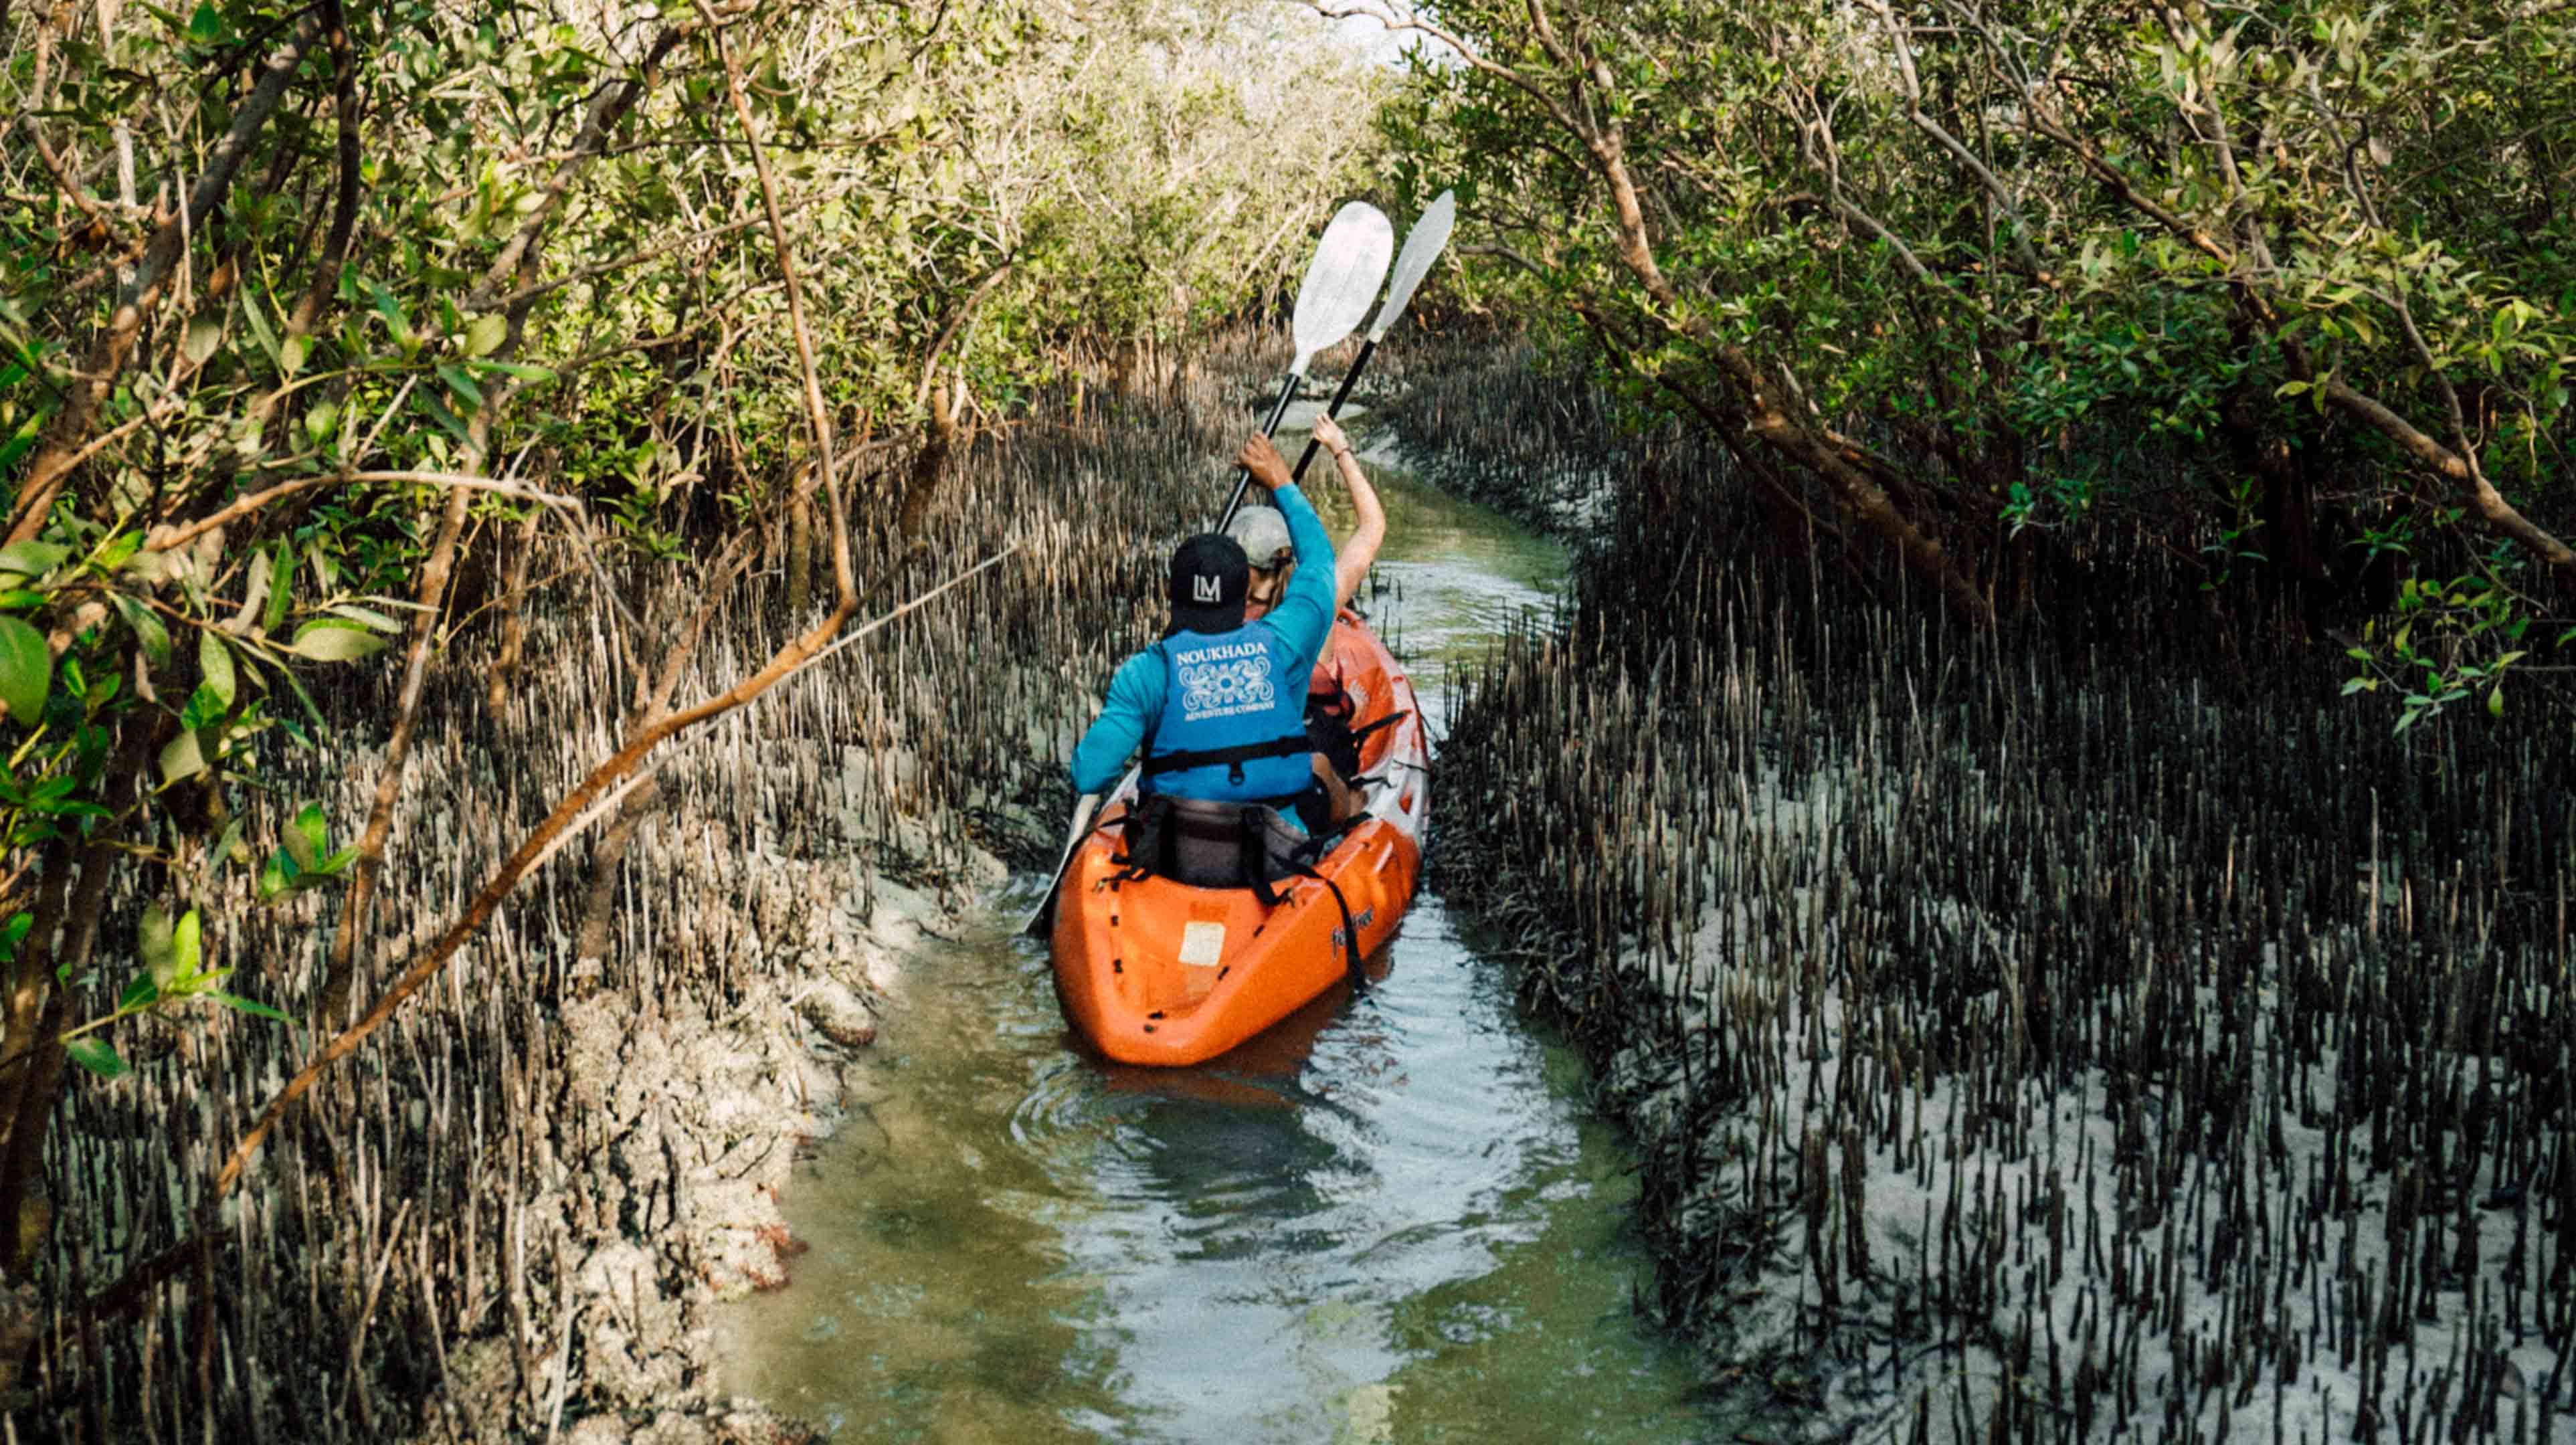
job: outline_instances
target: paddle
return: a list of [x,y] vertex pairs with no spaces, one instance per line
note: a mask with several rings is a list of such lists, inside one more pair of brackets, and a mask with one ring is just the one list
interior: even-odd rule
[[1040,937],[1047,933],[1053,907],[1065,870],[1089,828],[1094,814],[1100,802],[1100,794],[1088,793],[1081,796],[1074,811],[1074,819],[1051,877],[1051,887],[1020,931],[1027,936]]
[[[1403,311],[1448,241],[1454,225],[1454,192],[1444,191],[1425,211],[1408,234],[1395,265],[1390,288],[1357,355],[1327,405],[1324,416],[1336,416],[1377,347]],[[1292,471],[1292,479],[1300,479],[1320,448],[1320,443],[1311,438]]]
[[[1274,434],[1314,355],[1346,338],[1360,323],[1386,274],[1393,247],[1392,227],[1383,214],[1367,203],[1354,201],[1343,206],[1328,225],[1310,262],[1298,295],[1292,327],[1296,355],[1262,432]],[[1231,494],[1213,530],[1222,532],[1240,507],[1251,477],[1248,469],[1239,467]]]

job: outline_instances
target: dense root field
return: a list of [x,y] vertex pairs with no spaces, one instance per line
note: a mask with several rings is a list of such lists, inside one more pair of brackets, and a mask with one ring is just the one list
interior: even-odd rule
[[[1561,522],[1599,512],[1572,617],[1557,632],[1520,638],[1472,678],[1445,751],[1435,878],[1453,899],[1521,941],[1524,994],[1585,1038],[1645,1158],[1647,1223],[1665,1264],[1660,1305],[1748,1386],[1819,1406],[1819,1429],[1868,1438],[2550,1440],[2576,1433],[2576,1042],[2568,922],[2576,881],[2576,767],[2555,698],[2393,736],[2388,711],[2337,698],[2334,672],[2291,651],[2233,654],[2191,616],[2188,585],[2132,557],[2133,595],[2059,634],[1975,639],[1858,600],[1847,578],[1782,549],[1718,460],[1675,442],[1614,438],[1567,386],[1501,366],[1463,381],[1494,415],[1517,389],[1554,419],[1448,455],[1444,479]],[[1439,443],[1436,387],[1399,416],[1417,450]]]
[[[510,900],[485,937],[306,1103],[261,1156],[202,1251],[187,1249],[212,1169],[314,1040],[248,1015],[145,1023],[129,1041],[130,1076],[68,1091],[48,1166],[57,1222],[21,1318],[35,1333],[31,1417],[64,1437],[267,1440],[574,1438],[773,1439],[784,1426],[714,1398],[705,1309],[719,1295],[781,1282],[787,1237],[774,1201],[801,1142],[822,1131],[839,1092],[835,1054],[867,1043],[875,1010],[901,1004],[902,953],[923,927],[1051,848],[1069,797],[1058,762],[1112,662],[1159,618],[1162,553],[1209,505],[1257,385],[1247,356],[1222,348],[1205,369],[1136,375],[1129,390],[1067,389],[964,460],[926,547],[881,540],[858,560],[873,612],[902,602],[1017,543],[1008,561],[670,751],[637,789]],[[425,698],[381,907],[406,923],[394,964],[435,931],[575,778],[618,745],[644,656],[695,600],[675,592],[629,618],[601,604],[588,564],[557,552],[533,559],[522,668],[496,680],[505,627],[466,627],[447,651]],[[304,1017],[322,996],[335,893],[257,902],[255,870],[195,855],[208,966],[236,968],[230,987]],[[721,687],[803,624],[793,567],[826,562],[780,548],[715,618],[675,696]],[[245,836],[269,838],[308,800],[339,819],[363,815],[371,769],[279,747],[272,792],[244,795]],[[319,699],[360,740],[390,697],[357,690]],[[128,937],[146,899],[118,894],[104,927]],[[351,995],[361,1010],[382,980],[361,977]]]

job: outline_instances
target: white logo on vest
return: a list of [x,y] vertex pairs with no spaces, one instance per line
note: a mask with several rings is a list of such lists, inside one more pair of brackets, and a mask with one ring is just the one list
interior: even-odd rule
[[1259,642],[1246,641],[1173,652],[1174,675],[1181,688],[1184,720],[1196,721],[1264,710],[1274,706],[1277,696],[1269,650]]

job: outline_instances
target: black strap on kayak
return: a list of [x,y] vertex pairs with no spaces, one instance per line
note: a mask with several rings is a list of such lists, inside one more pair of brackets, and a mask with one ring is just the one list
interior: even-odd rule
[[1411,710],[1400,710],[1352,730],[1349,736],[1353,743],[1361,742],[1374,733],[1412,716]]
[[[1289,874],[1318,881],[1331,893],[1343,924],[1341,934],[1348,956],[1348,973],[1355,990],[1364,990],[1367,985],[1358,931],[1345,896],[1335,880],[1321,872],[1315,864],[1343,836],[1353,830],[1361,820],[1354,817],[1324,832],[1313,834],[1280,863]],[[1278,906],[1285,897],[1272,887],[1263,870],[1255,866],[1254,850],[1259,846],[1254,829],[1266,829],[1257,809],[1245,809],[1244,816],[1247,840],[1246,871],[1257,897],[1266,909]]]
[[[1347,903],[1347,898],[1336,882],[1309,863],[1292,859],[1283,864],[1291,874],[1320,882],[1334,900],[1342,922],[1341,936],[1347,953],[1348,973],[1356,990],[1367,986],[1357,929]],[[1264,880],[1256,884],[1256,893],[1265,907],[1275,907],[1285,899]]]
[[1113,854],[1111,862],[1122,867],[1115,881],[1128,882],[1141,880],[1157,870],[1162,850],[1163,828],[1170,811],[1167,801],[1147,796],[1131,803],[1121,826],[1120,841],[1122,851]]
[[[1242,804],[1235,817],[1240,841],[1236,868],[1239,884],[1250,889],[1264,908],[1276,908],[1287,899],[1273,883],[1273,866],[1291,876],[1313,879],[1328,889],[1339,911],[1349,973],[1356,989],[1367,987],[1358,930],[1341,888],[1315,866],[1324,853],[1365,819],[1357,817],[1311,835],[1287,855],[1274,859],[1267,848],[1275,809],[1294,802],[1294,798]],[[1168,842],[1174,814],[1170,798],[1155,796],[1139,800],[1131,809],[1122,832],[1123,851],[1111,859],[1124,870],[1113,877],[1122,883],[1169,872]]]
[[[1175,857],[1177,842],[1173,832],[1181,826],[1171,795],[1147,795],[1132,804],[1120,830],[1121,851],[1110,860],[1124,869],[1117,879],[1123,882],[1159,875],[1182,881]],[[1269,808],[1286,812],[1305,795],[1301,793],[1274,798],[1254,800],[1240,806],[1247,811]],[[1240,836],[1257,842],[1257,833],[1241,831]],[[1240,875],[1242,866],[1239,858],[1236,872]]]
[[1245,762],[1276,757],[1305,756],[1313,751],[1312,739],[1302,730],[1297,734],[1264,741],[1217,748],[1178,751],[1158,756],[1152,754],[1150,740],[1141,773],[1148,778],[1167,773],[1205,766],[1228,765],[1230,782],[1239,785],[1246,775],[1242,766]]
[[1317,753],[1346,785],[1357,786],[1361,778],[1361,758],[1364,744],[1369,736],[1412,715],[1409,710],[1400,710],[1354,729],[1338,717],[1310,712],[1306,722]]
[[1342,680],[1337,667],[1322,690],[1310,688],[1306,710],[1309,718],[1323,718],[1345,726],[1355,714],[1357,701]]

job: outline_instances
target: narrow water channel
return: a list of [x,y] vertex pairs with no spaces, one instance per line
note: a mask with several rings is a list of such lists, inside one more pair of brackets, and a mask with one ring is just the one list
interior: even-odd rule
[[[1649,1267],[1624,1230],[1632,1184],[1614,1137],[1582,1107],[1580,1062],[1515,1016],[1506,968],[1480,956],[1430,894],[1416,900],[1379,984],[1358,996],[1338,991],[1215,1065],[1176,1072],[1110,1067],[1075,1050],[1053,997],[1045,948],[1008,932],[1032,897],[1013,895],[964,935],[910,960],[904,1001],[853,1076],[859,1101],[848,1123],[800,1173],[785,1208],[808,1252],[792,1261],[789,1287],[729,1308],[722,1322],[731,1387],[848,1441],[1689,1441],[1726,1434],[1695,1401],[1688,1353],[1642,1326],[1630,1304]],[[1404,655],[1439,730],[1443,671],[1549,600],[1565,566],[1559,550],[1491,514],[1375,469],[1391,518],[1373,616]]]

